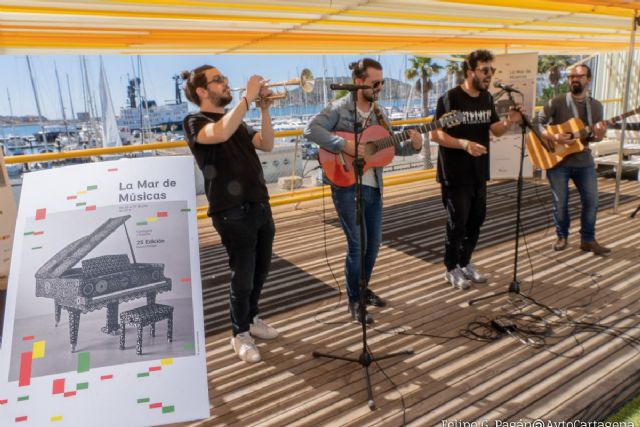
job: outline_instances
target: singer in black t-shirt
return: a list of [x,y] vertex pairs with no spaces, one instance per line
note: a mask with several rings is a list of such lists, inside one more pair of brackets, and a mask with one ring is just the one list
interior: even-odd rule
[[471,260],[486,213],[486,182],[490,179],[489,156],[490,131],[494,136],[502,136],[511,124],[522,120],[518,108],[510,107],[507,120],[501,122],[495,109],[492,95],[488,91],[495,70],[492,66],[493,54],[486,50],[477,50],[470,53],[462,64],[465,79],[461,85],[449,91],[438,100],[435,118],[439,118],[447,112],[455,110],[462,112],[464,117],[461,125],[445,130],[436,130],[431,132],[431,139],[439,144],[437,178],[441,185],[442,200],[448,216],[446,230],[444,263],[446,267],[445,279],[455,287],[462,290],[470,288],[470,282],[483,283],[487,281],[487,277],[476,269]]
[[[225,112],[225,107],[233,100],[227,79],[213,66],[205,65],[190,71],[182,71],[181,76],[185,82],[184,90],[188,99],[201,108],[198,112],[187,115],[184,120],[185,135],[190,148],[205,179],[205,190],[209,205],[208,212],[227,252],[231,269],[230,300],[230,313],[233,335],[230,343],[240,359],[247,362],[257,362],[262,359],[252,337],[267,339],[277,338],[278,332],[258,317],[258,304],[263,285],[269,272],[275,228],[262,169],[256,150],[272,151],[274,142],[273,130],[269,111],[270,101],[264,98],[271,94],[263,78],[254,74],[248,81],[245,94],[236,106]],[[253,101],[259,101],[261,112],[261,131],[257,132],[242,121]]]

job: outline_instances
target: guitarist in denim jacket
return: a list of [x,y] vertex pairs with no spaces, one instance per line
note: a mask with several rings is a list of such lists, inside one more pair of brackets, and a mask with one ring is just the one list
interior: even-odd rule
[[[360,294],[359,286],[360,268],[360,239],[356,216],[355,185],[340,187],[332,184],[332,199],[348,242],[348,248],[345,260],[345,272],[349,302],[348,308],[353,319],[361,322],[359,306]],[[309,122],[304,134],[307,139],[334,153],[344,152],[352,156],[355,155],[355,142],[331,133],[337,131],[354,132],[354,106],[352,96],[345,96],[327,107]],[[383,171],[381,167],[375,167],[364,172],[362,180],[363,220],[365,227],[365,281],[369,283],[381,241]],[[375,103],[384,85],[383,71],[380,63],[370,58],[364,58],[351,64],[353,82],[357,85],[370,85],[371,89],[359,89],[355,94],[359,120],[359,131],[373,125],[382,125],[388,129],[388,122],[383,109],[379,109]],[[422,136],[413,130],[410,134],[411,140],[395,146],[396,155],[408,155],[419,153],[422,146]],[[384,300],[368,288],[366,298],[367,304],[379,307],[386,305]],[[364,156],[363,144],[359,144],[358,156]],[[368,324],[374,320],[368,313],[364,319]]]
[[[586,149],[569,155],[554,167],[546,171],[552,194],[552,211],[558,240],[552,245],[554,250],[561,251],[567,248],[570,220],[568,205],[569,193],[569,180],[573,181],[580,195],[581,205],[581,250],[604,256],[611,254],[611,250],[599,244],[595,238],[595,229],[598,201],[597,179],[594,160],[590,150]],[[588,89],[592,76],[590,68],[583,64],[573,67],[568,78],[570,86],[570,93],[560,95],[550,100],[539,114],[537,119],[543,137],[558,144],[571,144],[574,140],[570,134],[548,132],[542,125],[549,123],[557,125],[574,118],[580,118],[585,125],[593,126],[593,133],[588,136],[587,142],[601,141],[606,133],[606,122],[603,122],[603,105],[588,95]]]

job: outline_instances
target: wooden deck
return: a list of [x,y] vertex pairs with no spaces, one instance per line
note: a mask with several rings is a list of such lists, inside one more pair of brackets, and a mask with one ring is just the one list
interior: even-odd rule
[[[201,426],[312,426],[319,425],[442,426],[442,420],[457,421],[600,419],[638,390],[640,348],[635,341],[640,337],[640,217],[628,218],[640,202],[640,183],[623,180],[620,210],[612,213],[614,180],[601,178],[598,240],[613,249],[612,257],[602,258],[579,250],[579,200],[572,192],[572,226],[569,249],[559,254],[550,249],[555,236],[550,215],[548,187],[545,182],[526,181],[523,196],[522,222],[527,240],[520,238],[519,276],[522,292],[556,309],[555,314],[515,297],[497,297],[468,306],[470,299],[506,290],[513,277],[516,185],[513,181],[494,183],[488,189],[488,214],[473,261],[491,276],[489,285],[478,285],[467,291],[458,291],[443,281],[443,240],[445,219],[437,185],[433,180],[386,188],[383,239],[371,287],[388,300],[388,307],[370,310],[376,322],[369,332],[369,345],[373,355],[412,348],[416,354],[384,360],[370,368],[377,410],[368,410],[362,370],[357,364],[311,357],[314,350],[358,357],[361,351],[360,326],[348,322],[342,271],[345,242],[330,199],[274,208],[277,229],[272,272],[263,292],[262,316],[279,329],[282,337],[270,342],[258,340],[263,362],[253,365],[238,361],[230,346],[227,285],[229,278],[225,252],[208,220],[200,221],[200,234],[211,418],[188,425]],[[490,342],[466,338],[459,333],[473,322],[495,319],[510,312],[542,315],[549,329],[545,339],[527,343],[526,339],[508,335]]]

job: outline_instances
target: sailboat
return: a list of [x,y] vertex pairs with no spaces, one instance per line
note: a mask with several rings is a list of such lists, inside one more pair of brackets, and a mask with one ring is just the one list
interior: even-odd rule
[[116,117],[110,93],[107,77],[102,58],[100,58],[100,73],[99,90],[102,115],[102,143],[103,147],[109,147],[122,146],[122,141],[120,137],[118,126],[116,121]]

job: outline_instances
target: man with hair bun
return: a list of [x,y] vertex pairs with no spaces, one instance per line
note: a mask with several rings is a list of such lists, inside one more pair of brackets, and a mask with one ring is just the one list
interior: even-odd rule
[[[240,359],[247,362],[258,362],[262,359],[253,338],[272,339],[278,337],[278,332],[259,317],[259,298],[270,267],[275,227],[269,203],[269,197],[261,164],[255,150],[272,151],[274,143],[273,129],[269,112],[270,101],[264,98],[272,93],[266,86],[266,80],[257,75],[251,76],[247,82],[245,94],[237,105],[225,112],[225,107],[233,100],[227,78],[216,68],[209,65],[203,65],[191,71],[182,71],[181,76],[185,82],[184,89],[187,99],[200,107],[198,112],[188,114],[183,121],[186,139],[199,167],[204,174],[206,195],[209,203],[208,213],[227,251],[231,272],[230,295],[230,312],[232,331],[231,345]],[[261,114],[261,127],[259,133],[242,121],[251,104],[258,100]]]
[[[371,125],[381,125],[388,128],[388,121],[384,109],[378,108],[376,101],[383,88],[384,81],[381,63],[369,58],[364,58],[351,64],[353,82],[357,85],[371,86],[367,89],[359,89],[350,96],[343,97],[327,107],[310,121],[304,133],[307,139],[316,143],[323,148],[334,153],[344,152],[350,155],[355,155],[355,142],[331,133],[338,131],[354,132],[354,104],[353,96],[355,95],[360,132]],[[374,320],[368,313],[363,320],[360,313],[360,295],[359,282],[361,265],[360,258],[360,237],[356,217],[355,185],[340,187],[332,184],[332,199],[346,237],[348,246],[345,262],[345,273],[348,297],[348,309],[353,319],[362,322],[370,323]],[[382,194],[383,184],[381,167],[375,167],[366,171],[362,178],[362,218],[365,228],[365,260],[364,271],[365,281],[368,285],[374,267],[382,237]],[[396,154],[408,155],[418,153],[422,146],[422,136],[412,129],[410,144],[408,140],[396,146]],[[380,307],[387,303],[368,288],[365,298],[366,304]],[[359,144],[358,156],[362,156],[364,152],[364,144]]]

